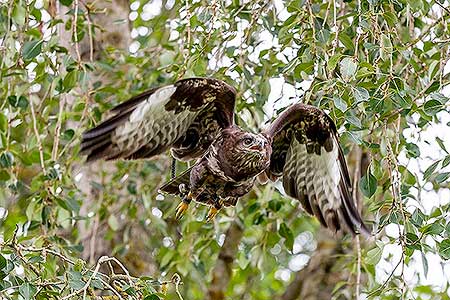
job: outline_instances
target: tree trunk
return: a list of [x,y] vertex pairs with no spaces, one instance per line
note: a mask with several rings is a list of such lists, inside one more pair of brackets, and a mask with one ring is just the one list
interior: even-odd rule
[[209,300],[221,300],[225,299],[225,292],[228,286],[232,273],[232,268],[238,249],[238,247],[243,235],[243,225],[238,223],[240,221],[236,220],[230,225],[227,231],[225,240],[223,245],[221,249],[215,266],[212,272],[212,281],[208,290]]
[[[73,15],[68,13],[71,9],[76,10],[78,4],[79,13],[84,13],[90,29],[81,41],[75,43],[73,39],[75,26],[67,30],[62,22],[59,31],[59,36],[61,40],[61,44],[67,48],[73,58],[81,63],[89,62],[94,63],[105,58],[105,49],[110,46],[122,51],[127,51],[131,40],[130,31],[131,27],[128,19],[130,9],[128,0],[114,0],[110,1],[96,1],[92,3],[78,1],[74,1],[70,8],[59,3],[52,2],[50,6],[58,7],[57,11],[60,18],[66,22],[70,17],[74,21]],[[79,222],[78,228],[80,241],[83,246],[82,258],[93,264],[101,255],[110,255],[112,246],[104,237],[106,230],[100,229],[99,218],[96,214],[91,220]],[[105,174],[112,174],[114,164],[93,163],[85,166],[81,165],[74,166],[73,171],[81,169],[83,175],[77,186],[84,196],[80,211],[80,215],[86,216],[91,211],[96,211],[95,207],[102,202],[102,194],[92,188],[91,182],[101,182],[100,170],[106,171]],[[102,74],[101,79],[99,74],[90,76],[89,89],[91,89],[94,83],[100,80],[104,83],[109,81],[107,74]],[[74,105],[76,96],[68,94],[65,99],[68,109]],[[74,129],[81,124],[74,124]],[[86,105],[90,105],[89,98]]]

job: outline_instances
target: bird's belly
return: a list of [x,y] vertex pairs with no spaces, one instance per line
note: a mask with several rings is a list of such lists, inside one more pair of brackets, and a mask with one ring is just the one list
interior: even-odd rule
[[201,193],[193,200],[196,202],[207,205],[215,205],[220,201],[224,203],[230,202],[228,200],[232,195],[227,187],[227,182],[223,180],[216,178],[212,178],[206,182],[203,187]]
[[235,206],[240,197],[246,194],[250,190],[254,183],[254,179],[249,180],[239,183],[226,181],[215,177],[213,177],[204,184],[202,192],[196,197],[195,201],[202,204],[212,206],[218,206],[222,207]]

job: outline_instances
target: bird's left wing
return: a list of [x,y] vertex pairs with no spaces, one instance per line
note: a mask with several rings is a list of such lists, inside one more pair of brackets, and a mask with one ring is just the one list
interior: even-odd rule
[[221,130],[233,124],[235,97],[236,92],[234,88],[222,81],[211,78],[190,78],[181,80],[173,84],[155,88],[136,96],[112,109],[113,116],[92,129],[84,133],[81,145],[81,153],[88,155],[87,160],[92,161],[98,159],[108,160],[122,158],[129,159],[148,158],[162,153],[168,149],[172,149],[173,154],[177,159],[188,160],[198,158],[203,154]]
[[308,213],[317,217],[321,224],[335,232],[342,230],[355,234],[361,232],[369,234],[369,230],[364,224],[352,198],[352,189],[345,159],[339,144],[335,125],[329,116],[316,107],[299,103],[292,106],[281,114],[264,133],[272,139],[272,154],[269,168],[264,172],[272,180],[282,177],[283,187],[288,195],[299,200],[304,208]]

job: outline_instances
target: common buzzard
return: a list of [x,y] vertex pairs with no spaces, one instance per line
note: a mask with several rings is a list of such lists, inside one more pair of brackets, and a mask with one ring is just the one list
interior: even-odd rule
[[192,200],[211,206],[207,219],[211,219],[224,206],[232,206],[252,188],[257,177],[274,181],[281,178],[286,194],[300,201],[305,211],[317,217],[321,224],[335,232],[342,230],[356,234],[369,232],[353,202],[350,180],[344,156],[339,145],[336,127],[330,117],[318,108],[300,103],[295,104],[287,109],[264,131],[258,134],[245,131],[234,124],[234,111],[236,90],[225,82],[211,78],[190,78],[178,81],[173,84],[153,89],[136,96],[112,109],[113,116],[83,134],[81,152],[87,155],[87,160],[140,159],[154,157],[170,149],[176,159],[186,161],[197,159],[193,166],[160,188],[162,192],[179,195],[183,198],[176,212],[177,218],[181,217]]

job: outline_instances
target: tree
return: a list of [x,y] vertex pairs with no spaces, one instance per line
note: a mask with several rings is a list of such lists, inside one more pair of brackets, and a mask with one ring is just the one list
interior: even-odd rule
[[[450,155],[448,86],[449,78],[450,5],[448,1],[391,1],[387,0],[329,1],[302,0],[290,1],[124,1],[13,1],[0,3],[0,92],[3,99],[0,103],[0,297],[7,299],[95,299],[101,296],[119,299],[386,299],[448,299],[448,279],[442,275],[450,257],[450,236],[448,195]],[[190,76],[213,76],[233,84],[239,91],[237,124],[251,128],[268,121],[291,103],[303,101],[326,109],[341,131],[341,142],[351,170],[355,199],[366,220],[374,227],[374,240],[331,235],[299,210],[297,202],[285,198],[274,185],[259,185],[234,208],[227,209],[211,224],[205,224],[206,207],[198,206],[180,221],[173,219],[178,199],[157,195],[158,187],[170,177],[170,156],[148,161],[102,163],[86,166],[78,153],[81,132],[105,118],[110,107],[150,88]],[[188,166],[178,162],[178,173]]]

